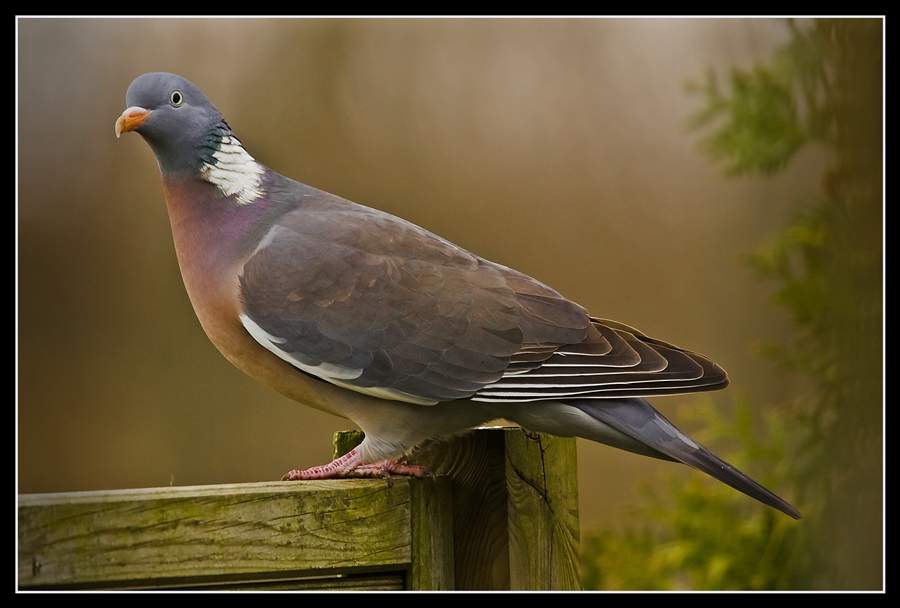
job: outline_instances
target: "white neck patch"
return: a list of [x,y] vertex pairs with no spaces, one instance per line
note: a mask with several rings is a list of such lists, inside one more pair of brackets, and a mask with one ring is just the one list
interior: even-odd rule
[[238,204],[249,204],[263,195],[262,182],[263,167],[249,155],[238,140],[230,134],[222,139],[218,149],[213,154],[216,164],[204,162],[201,167],[201,173],[204,179],[218,188],[226,196],[235,195]]

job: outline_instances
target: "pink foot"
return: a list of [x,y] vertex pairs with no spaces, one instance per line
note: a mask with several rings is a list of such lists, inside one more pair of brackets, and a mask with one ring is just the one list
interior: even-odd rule
[[426,467],[415,465],[407,465],[388,460],[385,460],[378,463],[367,465],[362,465],[353,471],[353,473],[359,473],[361,477],[379,477],[377,476],[390,477],[391,474],[409,476],[419,478],[434,478],[432,471]]
[[419,466],[402,464],[389,460],[385,460],[375,464],[361,465],[359,455],[355,449],[328,464],[315,467],[305,470],[292,470],[283,477],[282,481],[316,480],[340,478],[361,478],[384,477],[389,479],[392,474],[410,476],[420,478],[434,478],[433,474],[428,468]]
[[343,477],[345,474],[354,470],[360,465],[360,456],[355,448],[343,456],[335,460],[328,464],[314,467],[306,470],[293,470],[289,472],[282,477],[282,481],[317,480]]

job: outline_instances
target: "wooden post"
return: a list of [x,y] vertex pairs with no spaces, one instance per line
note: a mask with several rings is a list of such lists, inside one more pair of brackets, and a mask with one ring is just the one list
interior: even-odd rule
[[453,518],[456,590],[580,590],[579,567],[579,534],[576,449],[575,440],[529,433],[518,428],[482,429],[448,443],[434,443],[412,457],[411,462],[428,466],[437,474],[450,476],[453,505]]

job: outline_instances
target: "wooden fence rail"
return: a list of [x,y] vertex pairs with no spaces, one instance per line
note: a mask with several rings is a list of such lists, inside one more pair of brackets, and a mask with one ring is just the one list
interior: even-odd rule
[[577,488],[574,440],[526,433],[518,429],[485,429],[447,443],[436,444],[416,455],[414,462],[431,467],[437,475],[435,480],[406,478],[263,483],[67,493],[19,496],[18,516],[19,589],[145,589],[150,588],[245,589],[579,589]]

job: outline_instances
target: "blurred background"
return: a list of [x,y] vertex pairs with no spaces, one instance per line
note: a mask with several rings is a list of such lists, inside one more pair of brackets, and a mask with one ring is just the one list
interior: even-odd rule
[[[146,71],[171,71],[190,79],[214,102],[253,157],[282,174],[357,202],[406,218],[482,256],[534,276],[599,316],[624,322],[650,335],[708,355],[730,372],[731,388],[718,394],[654,399],[655,407],[702,441],[708,421],[692,415],[698,402],[728,418],[749,403],[751,432],[768,433],[761,411],[791,424],[785,406],[809,391],[810,379],[781,371],[757,351],[790,335],[797,319],[771,302],[778,288],[751,269],[746,256],[773,241],[817,192],[840,153],[816,140],[798,149],[781,172],[726,177],[725,164],[711,160],[690,120],[708,101],[688,86],[703,87],[710,69],[721,75],[768,60],[793,37],[785,21],[765,19],[247,19],[20,19],[18,23],[18,464],[18,493],[31,493],[275,480],[287,471],[329,461],[332,433],[353,424],[289,401],[234,369],[209,343],[193,313],[178,272],[156,162],[142,138],[127,134],[116,141],[113,128],[130,81]],[[702,475],[678,466],[579,441],[581,528],[626,535],[646,500],[639,483],[661,495]],[[821,567],[801,585],[828,588],[826,572],[843,571],[840,588],[878,588],[881,584],[881,468],[877,468],[870,494],[856,502],[853,520],[866,519],[869,535],[839,534],[825,553],[847,542],[861,543],[853,563]],[[789,486],[773,487],[807,514],[808,505]],[[880,442],[880,384],[874,430]],[[830,529],[851,517],[844,511],[830,520]],[[880,257],[865,272],[881,277]],[[793,522],[776,513],[796,530],[816,522]]]

